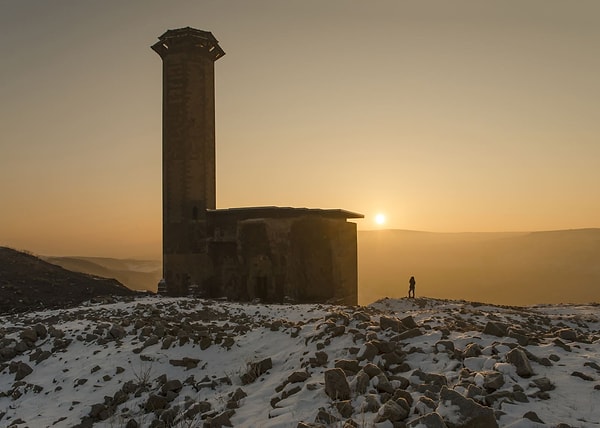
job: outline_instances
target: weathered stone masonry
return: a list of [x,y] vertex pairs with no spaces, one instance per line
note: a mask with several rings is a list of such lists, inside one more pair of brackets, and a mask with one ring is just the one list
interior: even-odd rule
[[191,291],[209,297],[225,297],[242,300],[259,298],[264,301],[282,301],[286,297],[298,302],[333,301],[349,304],[357,304],[357,259],[356,224],[345,221],[350,218],[362,218],[362,215],[342,210],[267,207],[216,209],[215,110],[214,62],[225,54],[212,33],[188,27],[165,32],[151,48],[161,56],[163,63],[163,271],[168,295],[188,295]]

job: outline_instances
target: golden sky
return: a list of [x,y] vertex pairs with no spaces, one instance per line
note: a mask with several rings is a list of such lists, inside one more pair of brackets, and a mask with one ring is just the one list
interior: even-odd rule
[[439,1],[275,0],[243,1],[0,0],[0,244],[45,254],[156,257],[161,253],[161,59],[149,48],[165,30],[189,26],[213,32],[227,55],[216,62],[217,130],[217,207],[270,205],[348,209],[366,214],[358,228],[374,228],[376,213],[386,214],[386,228],[451,232],[474,231],[518,231],[600,227],[600,2],[595,0]]

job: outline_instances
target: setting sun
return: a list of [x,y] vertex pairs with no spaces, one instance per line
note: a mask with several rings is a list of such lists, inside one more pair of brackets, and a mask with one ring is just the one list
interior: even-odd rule
[[380,213],[379,213],[375,216],[375,220],[376,224],[381,225],[382,225],[386,222],[386,218],[384,214]]

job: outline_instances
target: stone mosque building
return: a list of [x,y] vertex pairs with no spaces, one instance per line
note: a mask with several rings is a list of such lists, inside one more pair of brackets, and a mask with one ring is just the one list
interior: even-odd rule
[[163,64],[162,148],[163,170],[163,283],[159,292],[175,296],[194,294],[206,297],[225,297],[235,300],[251,300],[258,298],[266,302],[294,301],[299,302],[332,302],[357,305],[357,239],[356,224],[346,220],[362,218],[363,215],[339,209],[317,209],[268,206],[216,209],[215,110],[214,62],[225,54],[212,33],[187,27],[165,32],[151,48],[161,57]]

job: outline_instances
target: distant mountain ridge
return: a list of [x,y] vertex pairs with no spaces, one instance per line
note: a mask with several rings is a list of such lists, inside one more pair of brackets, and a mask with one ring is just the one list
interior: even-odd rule
[[417,295],[519,305],[541,303],[586,302],[600,301],[600,228],[536,232],[484,233],[437,233],[400,230],[383,230],[359,231],[359,302],[365,304],[386,296],[401,297],[406,295],[409,277],[413,275],[417,278]]
[[82,272],[103,277],[114,278],[131,289],[143,291],[151,291],[155,292],[157,284],[162,276],[162,261],[156,260],[116,259],[117,258],[71,256],[63,257],[47,256],[42,258],[49,262],[73,271]]
[[[446,233],[400,230],[378,230],[358,231],[359,304],[368,304],[384,297],[401,297],[406,296],[410,275],[417,278],[416,296],[492,302],[496,304],[520,305],[544,303],[578,302],[583,303],[600,301],[600,228],[536,232]],[[132,289],[156,291],[156,285],[163,273],[160,260],[141,260],[92,257],[44,257],[45,260],[72,270],[115,279]]]

